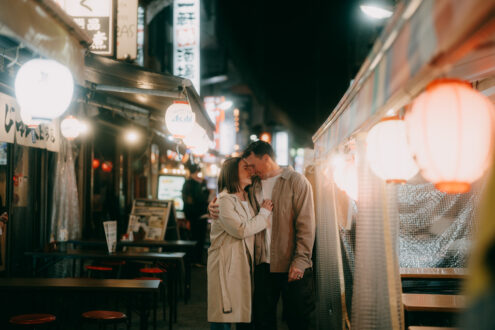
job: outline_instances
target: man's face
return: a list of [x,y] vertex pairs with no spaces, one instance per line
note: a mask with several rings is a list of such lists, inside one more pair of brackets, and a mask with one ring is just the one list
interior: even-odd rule
[[253,153],[252,152],[249,156],[243,159],[251,170],[252,175],[255,175],[261,177],[259,178],[264,178],[266,172],[265,159],[264,159],[266,155],[260,158],[258,157]]

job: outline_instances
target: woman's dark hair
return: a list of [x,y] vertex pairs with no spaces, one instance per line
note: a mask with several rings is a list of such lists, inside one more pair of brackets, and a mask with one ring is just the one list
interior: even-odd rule
[[225,160],[223,164],[219,175],[218,184],[218,191],[221,192],[226,189],[228,193],[237,193],[240,189],[239,172],[238,168],[241,157],[234,157]]

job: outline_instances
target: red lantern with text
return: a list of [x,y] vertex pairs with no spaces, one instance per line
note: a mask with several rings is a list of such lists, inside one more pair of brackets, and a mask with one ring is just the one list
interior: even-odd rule
[[493,145],[494,121],[494,108],[488,98],[472,88],[470,84],[461,80],[447,79],[438,79],[429,84],[424,92],[417,97],[406,117],[410,147],[422,172],[423,177],[434,184],[437,189],[443,192],[455,194],[468,192],[472,183],[483,175],[490,162]]

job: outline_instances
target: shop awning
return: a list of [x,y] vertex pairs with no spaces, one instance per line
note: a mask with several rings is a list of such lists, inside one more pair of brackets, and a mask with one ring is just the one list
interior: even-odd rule
[[72,72],[77,82],[82,84],[83,80],[84,56],[87,48],[92,42],[91,38],[74,23],[73,19],[64,12],[56,3],[51,0],[4,0],[0,2],[0,34],[15,38],[36,52],[45,57],[53,59],[67,66]]
[[150,119],[164,123],[164,115],[168,106],[172,104],[174,100],[188,100],[192,109],[195,113],[198,124],[204,128],[211,139],[215,128],[208,116],[200,98],[189,80],[164,73],[157,73],[135,65],[114,60],[93,54],[89,54],[86,58],[85,63],[85,87],[98,93],[107,93],[112,96],[140,107],[150,110]]
[[458,78],[478,81],[488,69],[493,70],[495,54],[495,1],[477,0],[466,1],[420,0],[409,0],[400,4],[381,36],[376,42],[371,53],[365,61],[353,83],[329,117],[312,138],[315,144],[315,155],[317,159],[323,157],[364,125],[383,115],[390,109],[397,109],[406,105],[433,79],[445,75],[459,74]]

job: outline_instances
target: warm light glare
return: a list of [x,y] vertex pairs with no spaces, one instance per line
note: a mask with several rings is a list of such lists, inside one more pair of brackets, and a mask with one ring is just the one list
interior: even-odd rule
[[81,125],[79,120],[73,116],[69,116],[65,118],[64,118],[61,123],[60,125],[60,129],[63,136],[69,140],[72,140],[78,137],[80,134]]
[[71,103],[74,87],[72,75],[67,67],[53,60],[38,59],[34,59],[25,63],[19,70],[16,76],[15,83],[15,87],[16,99],[20,106],[20,111],[21,117],[24,123],[31,126],[45,122],[49,122],[53,119],[63,114]]
[[125,140],[130,144],[135,144],[139,139],[139,133],[135,130],[128,130],[125,134]]
[[413,158],[408,145],[405,122],[397,117],[385,118],[385,119],[374,126],[369,132],[366,139],[367,145],[367,157],[370,167],[375,174],[382,179],[388,182],[403,183],[413,177],[419,170]]
[[357,167],[353,159],[349,159],[342,162],[339,161],[333,171],[333,178],[335,183],[339,189],[344,191],[350,197],[357,202],[358,196],[358,182]]
[[261,140],[268,143],[271,143],[271,135],[269,133],[265,132],[261,134],[260,139]]
[[379,6],[369,4],[371,5],[361,5],[360,8],[366,15],[372,18],[377,19],[381,19],[388,18],[392,16],[393,12],[389,10]]
[[467,83],[459,80],[447,79],[441,79],[431,83],[421,95],[415,99],[411,111],[406,114],[406,122],[410,146],[425,179],[434,183],[438,190],[450,193],[462,193],[470,190],[470,184],[482,176],[490,163],[494,137],[494,108],[489,99],[474,89]]

